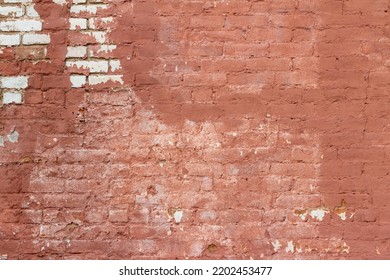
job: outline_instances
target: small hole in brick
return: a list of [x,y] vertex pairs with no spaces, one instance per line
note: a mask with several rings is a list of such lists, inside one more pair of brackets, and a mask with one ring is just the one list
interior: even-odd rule
[[217,249],[217,245],[213,244],[211,244],[207,246],[207,250],[211,252],[215,252]]
[[384,10],[385,13],[388,13],[388,10]]

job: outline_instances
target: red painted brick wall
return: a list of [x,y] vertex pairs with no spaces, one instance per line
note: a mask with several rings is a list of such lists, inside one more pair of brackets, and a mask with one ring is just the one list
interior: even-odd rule
[[0,111],[0,257],[11,259],[210,259],[384,259],[390,257],[390,182],[389,178],[390,166],[390,21],[388,0],[219,0],[212,1],[156,0],[71,1],[67,0],[2,1],[0,5],[0,73],[2,104]]

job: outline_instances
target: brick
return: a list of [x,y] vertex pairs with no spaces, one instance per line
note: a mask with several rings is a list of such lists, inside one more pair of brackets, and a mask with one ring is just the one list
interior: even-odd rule
[[12,46],[19,45],[21,40],[21,38],[19,34],[14,34],[10,35],[4,34],[0,34],[0,46]]
[[22,44],[26,45],[43,44],[49,44],[50,42],[50,36],[46,34],[24,34],[22,37]]
[[23,89],[27,88],[28,84],[28,77],[24,76],[16,76],[12,77],[0,77],[1,86],[2,88],[15,89]]
[[23,96],[21,92],[15,91],[7,91],[3,92],[3,101],[2,99],[3,104],[10,104],[12,103],[21,104],[23,100]]
[[87,77],[82,75],[71,75],[70,78],[71,84],[73,88],[77,88],[84,87],[86,84]]
[[85,58],[87,55],[87,47],[85,46],[78,46],[76,47],[67,47],[67,52],[66,57],[69,58]]
[[23,9],[21,7],[13,6],[4,6],[0,7],[0,15],[2,16],[11,17],[9,16],[17,17],[21,17],[24,13]]
[[9,32],[16,31],[41,31],[42,29],[42,24],[40,21],[34,20],[16,20],[14,21],[0,21],[0,30],[3,31]]

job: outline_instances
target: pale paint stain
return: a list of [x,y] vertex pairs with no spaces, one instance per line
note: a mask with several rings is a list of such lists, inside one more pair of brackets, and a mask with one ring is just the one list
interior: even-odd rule
[[296,252],[295,251],[294,245],[293,241],[289,241],[287,244],[287,248],[286,246],[285,251],[287,253],[291,252],[292,253]]
[[281,247],[281,243],[277,240],[273,242],[271,242],[273,246],[274,252],[278,252],[279,251]]
[[318,221],[322,221],[326,213],[330,213],[329,212],[328,210],[323,210],[325,209],[317,208],[319,209],[314,209],[310,211],[310,215],[313,219],[317,219]]

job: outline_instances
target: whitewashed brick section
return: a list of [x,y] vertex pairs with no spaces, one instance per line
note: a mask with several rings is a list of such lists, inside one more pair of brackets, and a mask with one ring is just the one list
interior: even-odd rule
[[112,83],[116,86],[124,85],[123,76],[119,72],[122,68],[120,60],[113,58],[113,52],[118,46],[109,43],[109,23],[114,21],[114,17],[100,17],[96,15],[100,11],[109,8],[109,4],[104,4],[103,1],[97,0],[73,0],[70,11],[73,16],[70,20],[70,30],[79,34],[87,35],[93,38],[93,43],[86,46],[68,46],[67,51],[67,58],[66,65],[71,73],[71,81],[72,87],[96,86],[107,83]]
[[1,88],[14,89],[23,89],[27,88],[28,84],[28,77],[26,76],[11,76],[7,77],[0,77],[0,82]]
[[22,44],[26,45],[41,44],[49,44],[50,42],[50,36],[47,34],[24,34],[22,40]]
[[[0,47],[9,47],[25,45],[28,51],[28,46],[35,45],[48,45],[50,42],[50,35],[42,33],[43,23],[38,12],[35,8],[35,0],[0,0]],[[21,103],[23,102],[24,91],[28,86],[28,76],[15,76],[1,77],[0,75],[0,104]],[[57,3],[61,2],[66,4],[66,0],[55,0]],[[41,56],[36,56],[37,60],[42,59]],[[31,54],[34,54],[34,49],[31,49]],[[45,52],[45,47],[42,48]]]
[[19,34],[0,34],[0,46],[13,46],[20,45],[21,39]]
[[15,91],[7,91],[3,92],[3,99],[2,103],[5,104],[10,104],[12,103],[21,104],[23,99],[22,94],[21,92]]
[[86,84],[86,76],[80,75],[71,75],[70,78],[71,84],[73,88],[80,88],[85,86]]

